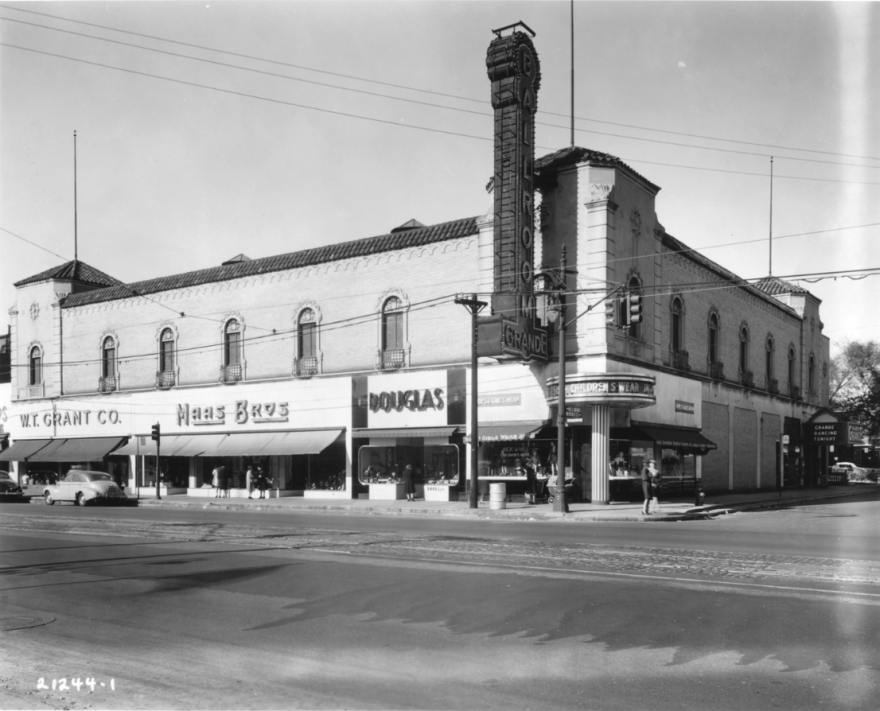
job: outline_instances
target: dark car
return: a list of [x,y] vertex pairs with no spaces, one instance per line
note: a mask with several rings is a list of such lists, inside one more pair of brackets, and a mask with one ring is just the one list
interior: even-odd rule
[[22,487],[10,477],[8,472],[2,471],[0,474],[0,500],[5,501],[20,501],[24,499]]

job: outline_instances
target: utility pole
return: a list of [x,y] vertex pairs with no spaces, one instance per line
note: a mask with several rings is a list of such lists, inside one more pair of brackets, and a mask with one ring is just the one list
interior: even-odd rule
[[478,327],[477,316],[488,304],[477,299],[477,294],[473,293],[469,299],[461,296],[455,297],[455,303],[465,306],[471,315],[472,319],[471,392],[471,456],[469,502],[469,508],[474,509],[478,508],[478,494],[477,490],[478,474],[478,449],[479,445],[478,432],[478,381],[477,358]]
[[558,305],[559,313],[559,341],[558,354],[559,370],[558,383],[557,446],[557,489],[553,504],[553,510],[563,513],[568,513],[568,507],[565,495],[565,439],[566,409],[565,392],[566,382],[565,359],[566,310],[565,284],[567,254],[565,245],[563,244],[561,253],[559,283],[560,288]]

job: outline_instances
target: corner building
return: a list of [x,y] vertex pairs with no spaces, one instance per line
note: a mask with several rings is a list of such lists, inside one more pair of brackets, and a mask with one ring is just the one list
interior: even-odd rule
[[[477,446],[481,492],[492,482],[506,482],[508,496],[522,496],[526,483],[517,462],[533,466],[541,485],[557,472],[558,322],[552,309],[563,251],[578,275],[567,277],[565,468],[576,492],[597,502],[639,497],[638,470],[649,457],[660,463],[665,481],[687,493],[699,485],[708,493],[822,485],[822,462],[804,435],[804,422],[828,403],[829,345],[819,313],[820,301],[805,290],[772,276],[751,285],[668,234],[655,213],[656,185],[612,155],[573,146],[520,164],[516,182],[538,220],[518,265],[500,264],[496,226],[506,215],[496,193],[485,215],[426,226],[412,219],[383,235],[260,259],[239,255],[215,267],[126,284],[78,260],[16,282],[18,302],[10,311],[11,383],[0,394],[6,439],[0,458],[17,474],[40,478],[78,466],[107,470],[130,490],[152,491],[157,485],[157,449],[151,430],[160,426],[158,481],[162,494],[218,495],[212,472],[222,463],[230,473],[229,495],[248,496],[253,485],[248,472],[258,466],[269,476],[271,496],[403,498],[402,471],[411,466],[418,496],[442,501],[465,497],[469,485],[470,447]],[[501,318],[516,296],[519,323],[530,322],[550,347],[544,358],[481,357],[478,394],[470,391],[471,318],[454,300],[457,294],[473,294],[493,304],[486,315]],[[641,296],[641,322],[627,325],[625,294]],[[470,402],[477,396],[480,442],[470,443]],[[496,149],[519,129],[497,120]],[[497,161],[492,191],[504,190],[506,162]],[[540,74],[530,65],[532,87],[536,93]]]

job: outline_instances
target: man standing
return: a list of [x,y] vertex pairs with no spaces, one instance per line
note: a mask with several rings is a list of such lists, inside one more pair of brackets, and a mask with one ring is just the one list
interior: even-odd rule
[[643,515],[652,515],[651,504],[656,501],[653,488],[653,477],[656,472],[654,459],[650,459],[641,469],[641,479],[644,498],[644,502],[642,511]]

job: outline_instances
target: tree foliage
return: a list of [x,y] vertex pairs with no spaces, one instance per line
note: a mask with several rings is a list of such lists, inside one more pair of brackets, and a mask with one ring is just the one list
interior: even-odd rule
[[871,437],[880,435],[880,344],[873,341],[863,342],[852,341],[844,344],[842,351],[832,361],[830,375],[831,403],[835,411],[845,412],[853,419],[865,424]]

